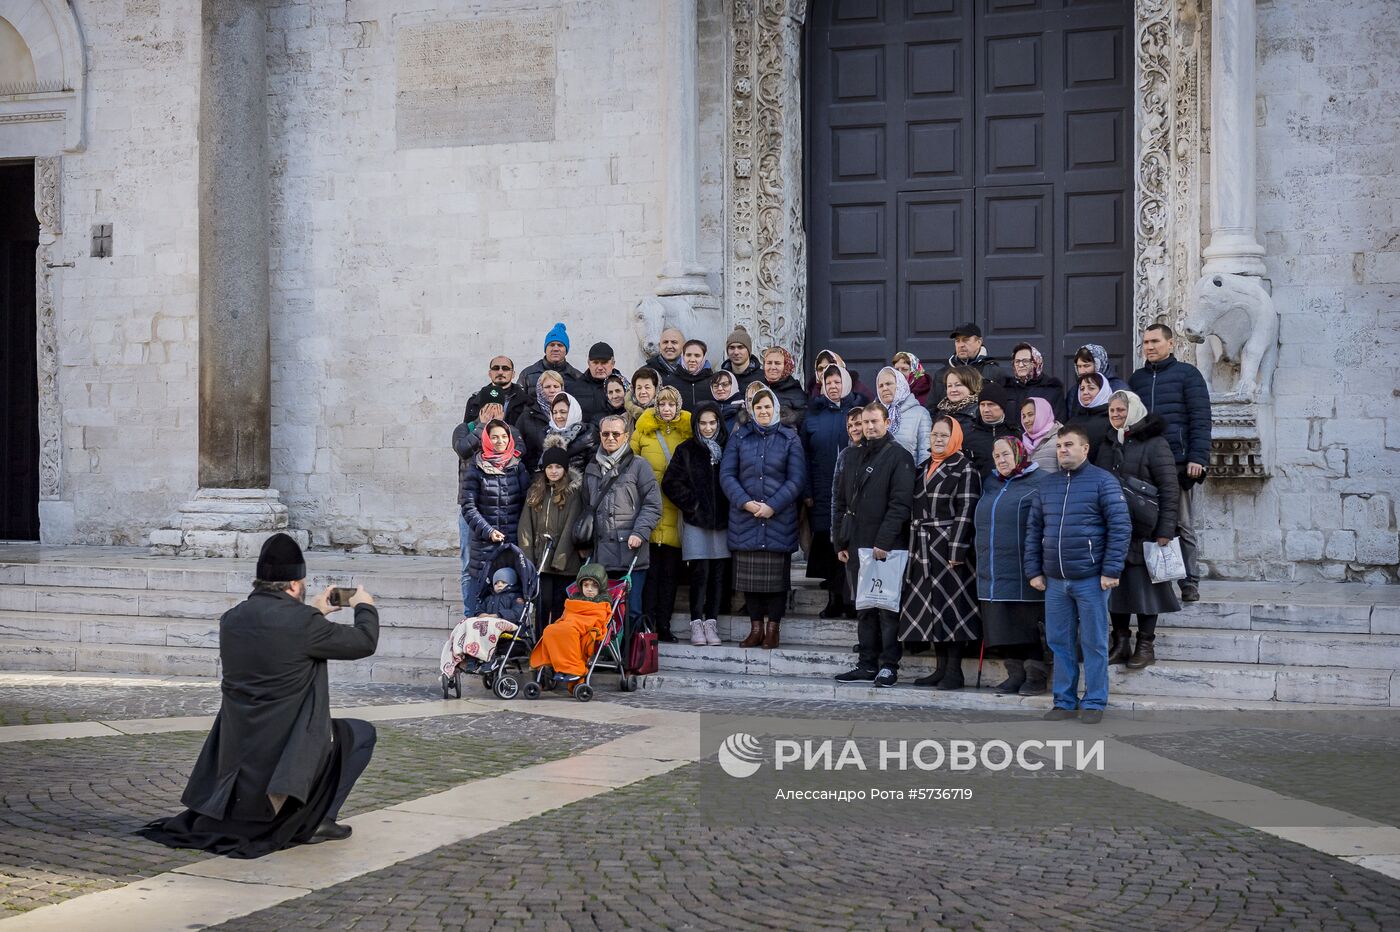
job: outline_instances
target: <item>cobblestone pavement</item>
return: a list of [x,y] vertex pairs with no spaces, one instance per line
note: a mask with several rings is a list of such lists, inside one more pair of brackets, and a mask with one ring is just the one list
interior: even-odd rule
[[1395,737],[1275,729],[1235,727],[1193,731],[1188,734],[1142,735],[1123,739],[1127,742],[1203,770],[1271,789],[1281,794],[1317,803],[1390,825],[1400,825],[1400,794],[1396,791],[1395,780],[1400,757],[1400,733]]
[[[128,883],[200,859],[203,854],[173,850],[131,835],[147,821],[180,810],[179,797],[205,736],[204,731],[161,734],[9,743],[0,757],[0,918],[70,897]],[[495,715],[446,717],[378,723],[379,739],[374,759],[347,802],[345,815],[381,808],[467,782],[569,754],[625,734],[634,729],[507,713]]]
[[[109,721],[159,717],[211,715],[218,711],[220,698],[219,681],[170,683],[156,685],[133,681],[110,680],[99,684],[76,679],[74,683],[57,685],[51,681],[29,684],[0,681],[0,726],[43,724],[99,720]],[[419,687],[383,684],[338,684],[331,683],[331,701],[338,706],[375,705],[416,702],[431,698],[440,698]]]
[[1381,929],[1400,920],[1400,884],[1313,851],[1108,785],[1083,783],[1097,806],[1131,814],[1133,825],[1084,824],[992,829],[948,828],[932,818],[872,833],[839,814],[805,827],[716,819],[702,802],[709,764],[703,762],[399,864],[216,927],[234,932],[293,929],[553,929],[682,928],[705,929],[1039,928],[1137,929]]

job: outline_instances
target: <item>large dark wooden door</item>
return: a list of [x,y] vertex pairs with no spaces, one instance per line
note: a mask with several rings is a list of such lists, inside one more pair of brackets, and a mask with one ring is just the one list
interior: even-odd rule
[[39,536],[38,498],[39,492],[38,462],[39,458],[35,284],[38,223],[34,211],[34,175],[32,163],[0,165],[0,448],[4,454],[0,461],[0,540],[37,540]]
[[1114,0],[814,0],[808,22],[806,53],[810,351],[833,348],[869,376],[898,350],[909,350],[932,364],[952,353],[949,331],[962,321],[975,320],[986,334],[990,352],[1004,360],[1018,341],[1041,347],[1053,372],[1070,371],[1073,352],[1084,343],[1102,343],[1123,369],[1131,350],[1132,170],[1131,2]]

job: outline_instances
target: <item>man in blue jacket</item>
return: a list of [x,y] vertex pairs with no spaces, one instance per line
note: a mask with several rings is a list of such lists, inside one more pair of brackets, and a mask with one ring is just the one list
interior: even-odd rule
[[[1043,478],[1029,515],[1023,570],[1033,588],[1046,592],[1046,636],[1054,656],[1054,707],[1044,718],[1051,720],[1071,718],[1078,712],[1081,722],[1098,724],[1108,697],[1108,596],[1122,574],[1133,527],[1119,480],[1111,473],[1088,463],[1089,437],[1082,427],[1071,425],[1061,429],[1056,444],[1058,469]],[[1079,668],[1076,646],[1083,655],[1085,690],[1081,701],[1078,692]]]
[[1198,368],[1175,359],[1172,329],[1164,324],[1155,324],[1145,331],[1142,344],[1146,365],[1134,372],[1129,381],[1131,390],[1139,395],[1149,412],[1161,416],[1167,425],[1167,435],[1180,475],[1180,494],[1178,512],[1178,530],[1187,576],[1180,584],[1182,602],[1199,601],[1198,578],[1196,559],[1197,538],[1194,526],[1193,489],[1204,477],[1209,461],[1212,427],[1210,394],[1205,380]]

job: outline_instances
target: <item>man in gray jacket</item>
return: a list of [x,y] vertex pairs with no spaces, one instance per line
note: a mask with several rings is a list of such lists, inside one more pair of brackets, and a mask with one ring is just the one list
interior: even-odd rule
[[[636,559],[628,605],[628,629],[634,631],[641,616],[641,595],[649,562],[649,538],[660,520],[662,511],[662,496],[651,466],[631,452],[626,419],[619,415],[609,415],[599,422],[600,449],[584,469],[584,512],[593,514],[592,562],[602,563],[612,580],[625,576],[635,554]],[[589,546],[588,542],[578,541],[580,547]]]

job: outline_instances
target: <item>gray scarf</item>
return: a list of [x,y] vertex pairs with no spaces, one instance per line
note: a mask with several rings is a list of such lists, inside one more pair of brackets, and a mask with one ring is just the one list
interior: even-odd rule
[[600,446],[595,458],[602,470],[605,477],[618,469],[623,458],[631,449],[624,443],[614,454],[607,454]]
[[696,437],[705,447],[709,453],[711,465],[719,463],[722,457],[722,449],[720,445],[713,437],[707,438],[697,434]]

